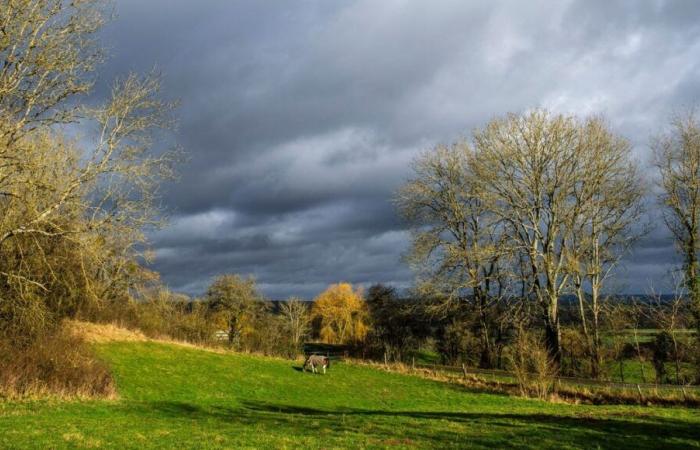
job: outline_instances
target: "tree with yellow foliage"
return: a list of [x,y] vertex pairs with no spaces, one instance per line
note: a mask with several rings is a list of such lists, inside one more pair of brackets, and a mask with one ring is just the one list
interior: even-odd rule
[[320,323],[320,338],[325,342],[333,344],[345,344],[363,341],[369,330],[367,306],[360,289],[354,289],[350,283],[341,283],[330,285],[324,292],[316,296],[312,310],[312,319]]

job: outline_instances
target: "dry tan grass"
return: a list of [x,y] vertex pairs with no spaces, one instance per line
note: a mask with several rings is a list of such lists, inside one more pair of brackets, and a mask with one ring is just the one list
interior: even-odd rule
[[[64,322],[64,327],[70,330],[73,335],[83,338],[86,342],[95,343],[122,342],[152,342],[172,345],[220,354],[241,354],[250,355],[268,360],[285,361],[290,361],[290,359],[281,356],[269,355],[259,352],[242,350],[233,350],[218,346],[199,344],[194,344],[186,341],[176,340],[166,336],[151,337],[147,336],[139,330],[129,329],[113,323],[109,324],[70,320]],[[299,361],[299,357],[295,357],[293,361]]]
[[63,324],[71,334],[81,337],[87,341],[92,343],[119,342],[141,342],[150,340],[144,334],[139,331],[132,330],[120,327],[114,324],[98,324],[89,322],[77,321],[67,321]]
[[64,322],[64,325],[73,335],[81,337],[88,342],[95,343],[122,342],[154,342],[174,345],[217,353],[233,353],[225,349],[198,344],[194,344],[184,341],[175,340],[167,337],[152,338],[147,336],[140,331],[125,328],[115,324],[106,324],[72,320]]

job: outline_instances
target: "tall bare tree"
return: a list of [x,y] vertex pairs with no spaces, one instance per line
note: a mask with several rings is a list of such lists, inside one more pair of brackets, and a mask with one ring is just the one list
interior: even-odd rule
[[[508,233],[521,263],[525,296],[535,299],[541,308],[547,345],[554,361],[558,364],[561,360],[559,312],[560,297],[569,288],[572,275],[571,264],[581,253],[579,231],[587,226],[589,230],[607,220],[597,216],[614,203],[614,199],[606,189],[630,166],[624,141],[614,136],[601,119],[593,117],[582,120],[562,115],[553,115],[541,109],[520,115],[511,114],[501,119],[496,119],[474,134],[475,156],[474,173],[494,212],[508,227]],[[598,249],[604,242],[597,227],[592,241]]]
[[627,140],[613,134],[601,120],[591,120],[586,124],[585,135],[586,142],[579,151],[588,153],[579,157],[588,167],[582,168],[585,175],[575,189],[577,198],[586,201],[577,220],[572,236],[569,268],[576,296],[578,300],[581,325],[591,363],[591,374],[595,379],[600,376],[602,361],[600,328],[602,308],[601,295],[606,283],[620,259],[627,251],[635,240],[644,233],[645,227],[639,224],[643,212],[642,201],[645,189],[643,180],[636,165],[631,162],[630,146]]
[[484,194],[472,170],[473,151],[465,140],[450,146],[439,146],[432,151],[425,153],[414,162],[414,177],[401,188],[396,199],[400,212],[413,226],[412,245],[408,260],[417,271],[419,278],[419,287],[427,294],[437,293],[441,300],[436,306],[440,312],[449,311],[460,303],[465,303],[476,310],[479,318],[481,350],[480,365],[490,367],[493,357],[487,314],[494,301],[498,299],[501,276],[499,262],[507,254],[505,237],[498,219],[492,212]]
[[652,145],[655,157],[654,161],[659,173],[661,193],[658,199],[664,207],[664,219],[675,240],[676,245],[682,256],[685,282],[695,318],[698,331],[700,332],[700,277],[698,259],[698,250],[700,246],[700,124],[694,112],[690,112],[684,115],[680,115],[672,121],[671,131],[654,139]]

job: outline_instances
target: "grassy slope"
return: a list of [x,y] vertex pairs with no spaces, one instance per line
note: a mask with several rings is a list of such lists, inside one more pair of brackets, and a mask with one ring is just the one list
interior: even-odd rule
[[409,447],[541,447],[684,448],[700,446],[700,412],[686,409],[657,409],[634,407],[601,407],[554,404],[467,391],[448,385],[403,375],[386,373],[369,368],[342,364],[334,365],[326,376],[303,373],[286,361],[241,355],[220,354],[156,343],[113,343],[98,345],[98,352],[112,364],[121,394],[120,401],[66,402],[40,402],[0,405],[0,448],[102,447],[125,448],[254,447],[258,448]]

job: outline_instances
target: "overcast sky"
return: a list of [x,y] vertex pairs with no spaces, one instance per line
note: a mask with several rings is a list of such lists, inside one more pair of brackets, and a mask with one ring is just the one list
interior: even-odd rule
[[[391,203],[392,194],[410,174],[410,162],[421,150],[465,136],[497,115],[539,107],[574,114],[604,113],[615,130],[631,140],[640,163],[648,165],[650,136],[661,131],[673,112],[700,102],[700,1],[450,1],[232,1],[116,0],[116,17],[102,33],[111,57],[100,73],[99,87],[130,71],[144,72],[156,66],[165,76],[165,97],[181,99],[177,139],[191,160],[181,166],[181,181],[164,187],[164,204],[171,216],[170,226],[151,236],[157,257],[154,267],[172,289],[200,295],[215,274],[230,272],[256,275],[265,294],[274,299],[295,295],[312,298],[328,284],[342,280],[367,285],[378,281],[408,288],[413,276],[400,257],[407,250],[408,236]],[[659,286],[676,258],[668,234],[661,223],[627,260],[617,282],[618,289],[633,293],[644,292],[651,282]]]

